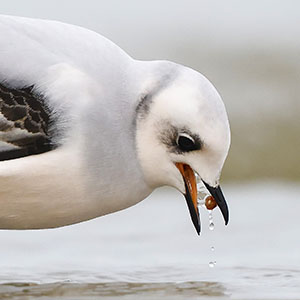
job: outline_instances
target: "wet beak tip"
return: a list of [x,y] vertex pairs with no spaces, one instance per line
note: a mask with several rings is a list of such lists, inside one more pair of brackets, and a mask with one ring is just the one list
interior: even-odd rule
[[214,187],[210,186],[210,185],[203,181],[204,184],[215,200],[220,209],[224,219],[225,223],[225,225],[227,225],[229,221],[229,212],[227,204],[223,194],[220,186]]

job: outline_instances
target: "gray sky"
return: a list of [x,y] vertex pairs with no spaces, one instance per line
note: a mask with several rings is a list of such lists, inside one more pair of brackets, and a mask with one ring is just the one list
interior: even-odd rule
[[156,0],[149,1],[131,0],[113,0],[107,1],[93,0],[2,0],[0,12],[4,14],[18,15],[31,17],[55,19],[84,26],[95,30],[110,38],[130,53],[143,57],[150,56],[152,48],[156,48],[154,44],[161,40],[178,40],[184,43],[191,41],[201,42],[209,47],[222,43],[221,47],[229,47],[247,43],[255,44],[264,43],[271,43],[280,46],[284,44],[299,43],[300,29],[299,23],[300,9],[300,1],[294,0],[254,0],[250,1],[230,0],[223,1],[217,0],[166,0],[162,1]]

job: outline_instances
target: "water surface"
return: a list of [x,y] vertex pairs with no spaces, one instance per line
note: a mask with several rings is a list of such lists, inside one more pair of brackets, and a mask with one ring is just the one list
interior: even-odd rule
[[[300,299],[300,219],[298,215],[300,208],[300,188],[295,184],[277,182],[256,184],[223,186],[230,209],[230,224],[225,228],[220,212],[215,209],[214,214],[215,231],[208,230],[208,212],[201,210],[202,234],[198,237],[192,225],[184,199],[177,191],[167,189],[159,190],[146,200],[132,208],[91,221],[59,229],[32,231],[0,231],[0,299],[20,299],[25,297],[37,299],[94,299],[98,297],[109,299],[243,299]],[[217,263],[214,268],[209,268],[208,262],[215,259]],[[211,246],[215,246],[215,251],[211,252]]]

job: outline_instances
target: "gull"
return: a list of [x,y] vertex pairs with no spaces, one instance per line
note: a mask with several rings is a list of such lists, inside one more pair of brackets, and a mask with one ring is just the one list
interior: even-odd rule
[[196,174],[216,201],[227,224],[229,219],[228,208],[219,184],[221,171],[229,150],[230,142],[230,130],[226,109],[220,96],[209,80],[193,69],[168,61],[142,61],[133,59],[114,43],[97,33],[84,28],[55,21],[9,16],[2,15],[0,19],[0,223],[0,229],[34,229],[53,228],[77,223],[127,208],[143,200],[156,188],[167,185],[175,188],[185,196],[193,224],[198,234],[200,233],[200,220],[197,202],[197,189]]

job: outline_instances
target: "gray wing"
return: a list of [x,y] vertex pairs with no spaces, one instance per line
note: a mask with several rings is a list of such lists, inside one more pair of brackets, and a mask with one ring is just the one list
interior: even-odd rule
[[54,148],[49,133],[50,117],[50,113],[45,104],[45,99],[40,95],[33,92],[34,91],[33,86],[20,89],[13,89],[2,83],[0,86],[0,161],[18,158],[30,155],[43,153],[49,151]]

